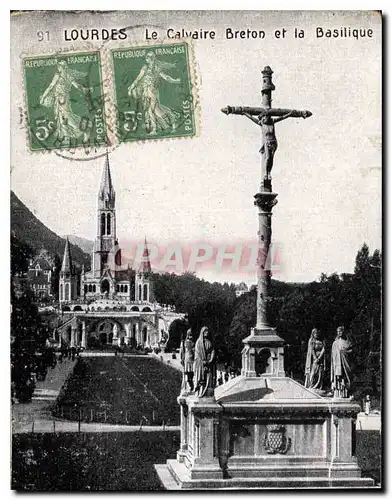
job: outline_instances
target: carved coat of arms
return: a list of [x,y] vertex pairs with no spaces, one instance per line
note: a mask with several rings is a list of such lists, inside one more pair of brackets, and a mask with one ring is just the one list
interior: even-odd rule
[[263,445],[266,450],[268,454],[286,454],[289,449],[291,445],[291,439],[285,436],[286,429],[284,425],[278,424],[268,424],[267,427],[267,432],[263,436]]

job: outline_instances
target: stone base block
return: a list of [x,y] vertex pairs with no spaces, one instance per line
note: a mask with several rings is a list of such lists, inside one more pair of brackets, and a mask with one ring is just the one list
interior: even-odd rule
[[[179,463],[175,460],[168,460],[166,465],[156,465],[156,470],[164,487],[169,490],[174,490],[178,489],[187,490],[245,489],[273,489],[312,488],[370,488],[374,487],[374,482],[371,478],[351,477],[331,477],[325,475],[325,471],[319,470],[320,476],[290,476],[288,469],[285,475],[276,469],[275,474],[267,477],[253,477],[253,473],[248,478],[244,473],[242,477],[196,479],[192,479],[189,470],[183,463]],[[307,474],[308,470],[303,470],[303,474]]]

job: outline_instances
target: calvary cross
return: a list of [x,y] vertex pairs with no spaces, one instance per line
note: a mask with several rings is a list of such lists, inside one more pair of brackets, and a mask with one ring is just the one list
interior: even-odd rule
[[232,114],[243,115],[250,119],[262,128],[262,146],[260,150],[262,154],[262,167],[263,187],[262,191],[267,192],[272,192],[271,179],[271,172],[273,164],[274,155],[277,149],[278,145],[275,132],[275,124],[288,118],[307,118],[313,114],[309,111],[303,111],[275,108],[271,108],[271,94],[275,87],[272,81],[272,76],[273,72],[269,66],[266,66],[262,72],[263,78],[263,83],[261,92],[262,96],[262,107],[227,106],[220,111],[226,114]]
[[[311,116],[312,112],[286,109],[271,108],[271,94],[275,87],[272,81],[273,70],[267,65],[262,72],[262,107],[234,107],[228,106],[222,109],[222,113],[244,115],[261,127],[262,135],[262,146],[260,151],[262,155],[262,184],[259,191],[255,196],[254,204],[259,208],[259,228],[258,233],[260,246],[257,264],[258,269],[257,300],[257,319],[256,326],[253,330],[253,335],[267,335],[271,339],[271,331],[274,336],[276,331],[269,326],[267,318],[267,306],[271,274],[268,258],[271,243],[272,229],[271,223],[272,209],[277,202],[277,194],[272,192],[271,172],[273,165],[274,155],[277,149],[278,145],[275,133],[275,124],[288,118],[306,118]],[[277,342],[284,342],[278,337],[274,337]]]

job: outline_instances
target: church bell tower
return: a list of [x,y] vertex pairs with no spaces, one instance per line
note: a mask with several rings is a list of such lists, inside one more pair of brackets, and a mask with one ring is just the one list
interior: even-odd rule
[[105,161],[98,195],[97,206],[97,230],[94,248],[93,259],[93,272],[95,277],[100,277],[105,269],[107,269],[112,259],[114,264],[114,254],[116,246],[116,223],[115,200],[115,193],[112,182],[109,161],[108,153],[106,153]]

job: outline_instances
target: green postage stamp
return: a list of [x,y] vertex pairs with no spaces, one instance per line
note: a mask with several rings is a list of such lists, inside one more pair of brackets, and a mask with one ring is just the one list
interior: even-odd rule
[[177,137],[188,137],[196,135],[195,105],[192,83],[189,45],[185,42],[172,44],[163,44],[152,46],[139,46],[111,50],[113,70],[113,81],[117,115],[117,137],[120,142]]
[[107,129],[105,121],[103,91],[100,58],[100,52],[86,52],[29,57],[23,59],[24,74],[30,147],[31,151],[75,148],[83,146],[87,148],[98,147],[107,144]]

